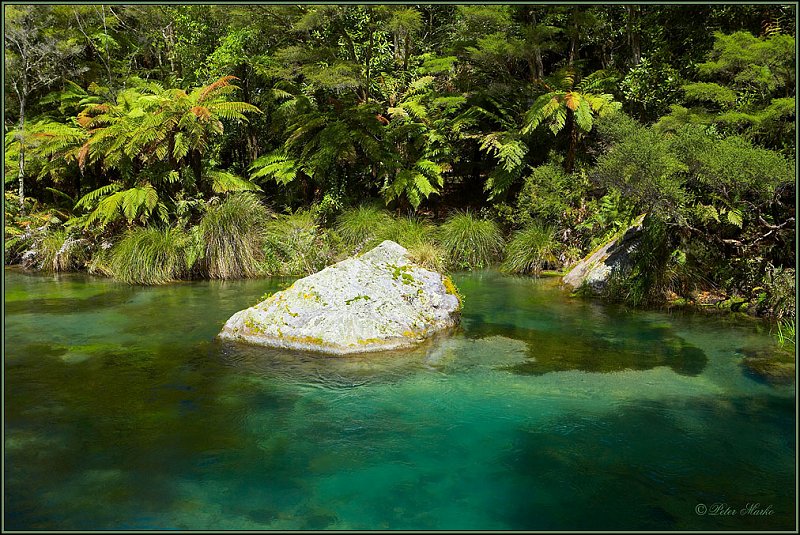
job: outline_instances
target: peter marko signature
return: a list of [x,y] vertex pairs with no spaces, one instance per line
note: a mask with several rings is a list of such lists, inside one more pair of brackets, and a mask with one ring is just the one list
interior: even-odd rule
[[775,512],[771,504],[763,505],[759,503],[749,503],[742,507],[737,507],[723,502],[710,504],[698,503],[695,508],[696,515],[705,516],[772,516]]

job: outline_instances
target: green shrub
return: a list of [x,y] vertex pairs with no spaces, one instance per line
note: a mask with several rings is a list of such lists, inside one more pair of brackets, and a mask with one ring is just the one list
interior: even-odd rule
[[515,233],[506,248],[505,257],[502,267],[503,270],[512,273],[530,274],[528,273],[538,274],[547,266],[553,267],[559,262],[556,254],[559,248],[555,235],[555,228],[550,226],[544,226],[534,223]]
[[123,238],[111,249],[108,267],[114,277],[127,283],[153,285],[171,282],[181,278],[187,274],[191,266],[191,259],[186,252],[191,246],[191,238],[184,230],[172,228],[140,227],[127,231]]
[[635,248],[629,255],[629,265],[612,273],[603,291],[605,298],[611,301],[618,301],[634,306],[663,302],[666,293],[674,289],[679,282],[676,278],[676,264],[675,245],[667,225],[659,218],[647,216],[642,223],[643,229],[639,240]]
[[477,218],[469,212],[452,214],[440,227],[438,231],[439,241],[448,257],[448,264],[456,268],[473,269],[486,267],[490,266],[499,254],[503,246],[503,238],[498,226],[494,221]]
[[107,242],[103,242],[99,248],[95,250],[88,262],[86,264],[88,273],[95,275],[101,275],[109,277],[115,277],[111,267],[112,252],[112,248],[111,244]]
[[526,178],[517,200],[517,221],[522,225],[526,225],[534,221],[538,221],[550,224],[570,226],[575,223],[573,213],[588,189],[588,183],[579,175],[570,175],[564,172],[561,166],[554,163],[548,163],[533,169],[530,175]]
[[260,272],[260,266],[264,256],[264,226],[268,219],[269,212],[261,203],[255,194],[244,192],[230,195],[220,204],[209,207],[198,226],[199,237],[204,246],[201,255],[200,267],[206,276],[216,279],[230,279],[257,276]]
[[794,319],[796,314],[795,270],[790,268],[775,268],[769,267],[762,279],[763,286],[761,289],[764,295],[759,307],[761,312],[775,317],[779,319],[784,318],[790,318]]
[[594,176],[602,186],[619,190],[625,198],[632,200],[640,211],[662,214],[665,219],[670,220],[679,219],[683,209],[690,202],[691,197],[685,188],[687,166],[681,161],[680,154],[673,149],[667,138],[651,129],[635,129],[632,133],[614,145],[612,149],[598,158]]

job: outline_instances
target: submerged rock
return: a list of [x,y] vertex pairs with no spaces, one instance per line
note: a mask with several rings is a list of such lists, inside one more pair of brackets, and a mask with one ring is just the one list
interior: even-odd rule
[[790,351],[782,349],[777,350],[744,350],[745,356],[741,363],[747,373],[770,384],[777,385],[791,384],[795,381],[796,369],[794,350]]
[[274,294],[256,305],[232,315],[218,337],[269,346],[342,354],[395,349],[410,346],[443,329],[456,325],[460,317],[460,301],[451,282],[440,274],[420,267],[412,263],[405,248],[391,241],[384,241],[379,246],[360,256],[347,259],[297,281],[288,289]]
[[574,289],[584,287],[595,293],[601,293],[605,287],[612,273],[616,271],[624,271],[630,267],[630,255],[637,247],[643,232],[644,215],[640,215],[632,225],[619,235],[596,249],[575,265],[562,279],[563,283],[570,286]]

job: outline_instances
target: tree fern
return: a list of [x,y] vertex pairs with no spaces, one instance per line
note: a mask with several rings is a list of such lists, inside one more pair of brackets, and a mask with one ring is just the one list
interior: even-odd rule
[[620,108],[620,104],[614,101],[612,95],[605,93],[596,93],[610,77],[603,70],[593,73],[576,85],[576,74],[570,69],[564,69],[542,84],[546,92],[538,97],[525,115],[524,123],[521,132],[526,135],[545,124],[553,134],[557,135],[566,129],[569,141],[569,146],[564,165],[567,171],[571,173],[576,153],[579,131],[585,133],[592,129],[594,115],[601,116]]

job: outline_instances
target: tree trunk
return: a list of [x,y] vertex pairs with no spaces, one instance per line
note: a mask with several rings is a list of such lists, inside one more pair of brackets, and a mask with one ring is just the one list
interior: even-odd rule
[[371,77],[370,66],[372,58],[374,43],[374,31],[370,30],[369,35],[369,44],[366,55],[365,62],[366,80],[366,84],[364,90],[364,102],[369,102],[370,92]]
[[535,71],[535,80],[541,80],[544,74],[544,70],[542,56],[540,47],[534,47]]
[[[258,142],[255,129],[249,120],[245,125],[246,147],[245,151],[248,161],[248,166],[253,163],[258,156]],[[242,81],[243,97],[245,102],[252,104],[251,97],[250,82],[251,78],[250,73],[251,69],[246,69],[244,73],[241,77]]]
[[567,154],[564,163],[564,169],[566,173],[571,174],[573,171],[576,157],[577,145],[577,127],[574,115],[574,111],[567,107],[566,120],[566,126],[569,136],[569,142]]
[[[541,47],[538,42],[532,44],[534,59],[533,65],[531,65],[532,75],[534,80],[541,80],[544,75],[544,70]],[[529,8],[525,13],[529,23],[535,26],[537,25],[537,19],[536,14],[533,8]]]
[[571,28],[570,35],[570,40],[568,62],[569,66],[572,67],[577,56],[578,42],[579,37],[578,30],[578,8],[576,5],[572,7],[572,15],[570,23]]
[[631,49],[631,60],[633,66],[637,66],[641,60],[641,32],[640,28],[641,6],[627,5],[626,9],[628,13],[627,24],[628,41]]
[[258,145],[258,139],[256,134],[251,127],[248,126],[247,141],[247,147],[249,160],[248,164],[252,164],[259,156]]
[[410,32],[406,31],[404,42],[403,70],[406,71],[408,70],[409,57],[410,53]]
[[20,101],[19,137],[20,146],[19,153],[19,161],[18,176],[19,186],[18,188],[20,211],[21,216],[25,214],[24,201],[25,197],[24,182],[24,171],[25,149],[24,129],[25,127],[25,97],[19,99]]
[[201,155],[199,151],[196,150],[192,152],[191,162],[191,166],[195,180],[196,187],[200,190],[201,186],[202,172],[202,159]]

